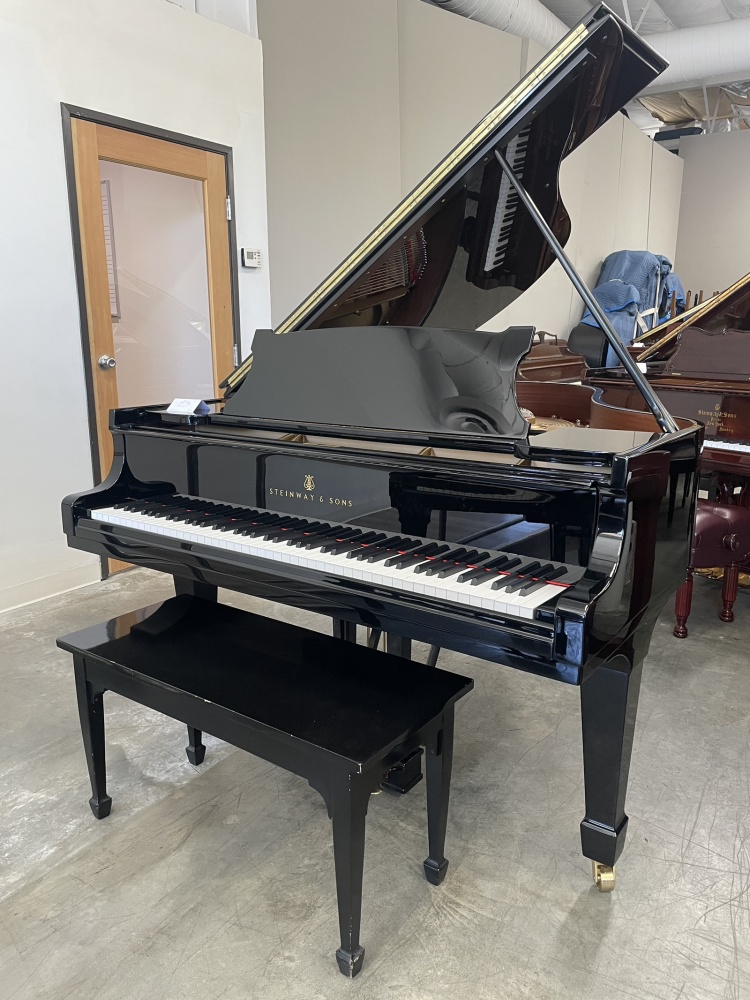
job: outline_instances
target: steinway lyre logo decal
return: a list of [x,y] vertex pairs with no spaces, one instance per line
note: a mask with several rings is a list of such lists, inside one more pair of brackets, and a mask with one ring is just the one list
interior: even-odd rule
[[315,481],[313,475],[307,474],[304,479],[304,490],[309,493],[315,489]]

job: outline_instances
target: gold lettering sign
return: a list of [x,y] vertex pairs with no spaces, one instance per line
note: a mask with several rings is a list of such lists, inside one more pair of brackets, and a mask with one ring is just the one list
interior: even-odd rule
[[720,410],[720,404],[716,404],[713,410],[708,410],[698,409],[697,414],[698,418],[704,421],[707,427],[713,427],[726,429],[728,421],[736,420],[738,414]]
[[343,507],[353,507],[353,500],[347,498],[328,496],[324,494],[315,492],[315,483],[314,476],[307,473],[304,477],[302,490],[268,487],[267,492],[269,497],[276,496],[299,500],[305,502],[322,504],[326,506]]

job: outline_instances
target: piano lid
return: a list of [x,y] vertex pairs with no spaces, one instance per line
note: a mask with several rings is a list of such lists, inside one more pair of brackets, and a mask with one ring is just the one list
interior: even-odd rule
[[638,355],[639,362],[652,358],[679,336],[680,342],[666,369],[670,372],[700,376],[721,374],[728,379],[746,379],[750,375],[746,353],[747,338],[731,338],[713,341],[705,338],[750,330],[750,274],[746,274],[726,289],[671,320],[667,320],[647,333],[651,336],[659,333],[659,338]]
[[[500,148],[561,243],[567,242],[571,222],[559,196],[558,177],[561,160],[618,111],[665,68],[665,63],[645,42],[604,5],[594,8],[451,152],[351,254],[277,327],[276,334],[327,327],[419,326],[476,331],[545,272],[555,258],[538,229],[520,202],[492,153]],[[237,388],[252,364],[252,355],[225,380],[230,392]]]
[[519,411],[515,393],[515,372],[521,358],[529,351],[534,330],[530,327],[511,328],[501,336],[490,333],[414,327],[387,326],[374,336],[369,326],[297,331],[279,339],[271,330],[257,331],[254,343],[254,362],[238,392],[226,402],[223,413],[210,418],[216,423],[233,422],[238,417],[292,432],[345,433],[388,440],[414,440],[427,445],[439,442],[480,443],[483,448],[508,449],[528,435],[529,425]]

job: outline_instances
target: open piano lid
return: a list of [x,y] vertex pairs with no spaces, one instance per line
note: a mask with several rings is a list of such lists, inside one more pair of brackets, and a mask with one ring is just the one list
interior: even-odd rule
[[[514,398],[515,368],[529,348],[532,330],[485,334],[478,330],[546,271],[556,258],[532,218],[520,203],[493,153],[501,150],[561,244],[567,242],[571,223],[559,195],[558,176],[561,161],[666,68],[665,61],[603,4],[593,10],[502,100],[350,255],[279,326],[274,334],[292,334],[291,341],[264,331],[257,332],[253,352],[226,380],[225,412],[213,419],[247,418],[299,429],[332,422],[315,420],[315,412],[338,412],[334,424],[383,429],[386,438],[395,423],[405,431],[434,432],[434,415],[451,414],[443,429],[447,438],[481,436],[512,442],[529,433]],[[478,381],[469,388],[488,390],[478,370],[492,356],[504,358],[499,370],[504,386],[494,386],[491,407],[466,411],[467,397],[477,399],[477,392],[454,385],[452,407],[433,393],[429,420],[420,422],[415,399],[399,414],[401,401],[390,383],[372,375],[379,351],[386,370],[395,373],[409,352],[422,350],[423,373],[439,395],[448,385],[433,363],[442,350],[457,351],[460,341]],[[288,386],[307,389],[293,397],[277,379],[299,367]],[[390,424],[381,422],[384,398],[394,404]],[[337,385],[331,386],[329,365],[336,367]],[[506,350],[489,344],[510,337]],[[337,410],[337,395],[352,402]],[[293,334],[308,330],[309,344]]]

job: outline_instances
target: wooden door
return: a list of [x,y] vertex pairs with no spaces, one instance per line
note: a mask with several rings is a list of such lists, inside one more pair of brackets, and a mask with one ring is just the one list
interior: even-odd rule
[[[123,404],[118,386],[118,371],[112,307],[112,255],[102,197],[102,160],[199,181],[202,188],[203,233],[205,237],[205,273],[207,285],[207,307],[210,330],[210,371],[207,375],[211,391],[205,395],[218,396],[220,383],[234,366],[234,338],[227,202],[226,161],[222,154],[78,118],[71,118],[73,160],[88,338],[88,349],[96,438],[101,479],[106,478],[114,455],[109,427],[109,411],[119,405],[133,405],[127,399]],[[163,403],[171,399],[153,398],[138,402]],[[126,565],[110,561],[110,573]],[[102,359],[114,359],[115,367],[108,367]],[[170,364],[169,357],[158,363]],[[184,390],[173,395],[189,395]]]

